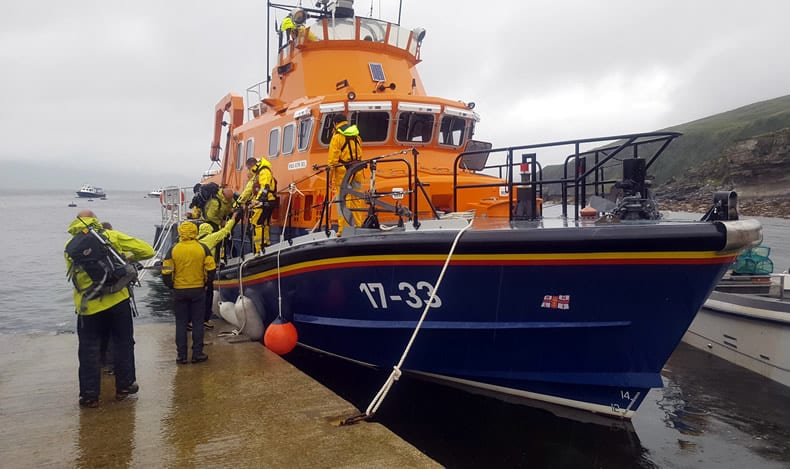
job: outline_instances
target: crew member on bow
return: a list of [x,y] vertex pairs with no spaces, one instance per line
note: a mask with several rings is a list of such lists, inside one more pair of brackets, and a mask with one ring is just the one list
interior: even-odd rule
[[[334,127],[334,133],[329,145],[328,162],[330,170],[331,191],[335,203],[339,203],[341,184],[346,174],[346,167],[353,162],[361,160],[362,156],[362,143],[357,126],[349,123],[345,114],[337,113],[332,116]],[[345,204],[351,211],[356,226],[362,226],[366,215],[364,202],[355,196],[346,195]],[[348,183],[348,188],[358,191],[362,189],[362,174],[359,170]],[[338,228],[337,235],[341,236],[344,229],[348,224],[338,205]]]

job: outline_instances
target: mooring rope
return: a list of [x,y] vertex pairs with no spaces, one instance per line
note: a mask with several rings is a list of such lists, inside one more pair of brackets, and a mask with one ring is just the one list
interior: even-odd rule
[[[276,259],[277,263],[277,277],[278,299],[278,317],[282,317],[282,297],[281,290],[280,259],[281,247],[277,253]],[[290,213],[291,204],[294,192],[304,195],[296,187],[292,182],[289,186],[289,197],[284,220],[288,220]],[[256,255],[245,260],[240,264],[238,280],[239,284],[239,297],[243,296],[243,276],[242,272],[245,264],[256,257]],[[233,335],[240,335],[246,324],[246,317],[247,311],[246,306],[246,302],[242,301],[242,306],[244,313],[244,323],[240,324],[239,328],[234,330],[230,333]],[[283,231],[281,234],[281,241],[284,234],[285,227],[283,224]]]
[[371,402],[363,415],[347,419],[344,423],[352,423],[372,417],[381,405],[395,381],[399,379],[402,373],[401,368],[424,321],[438,291],[447,268],[455,250],[458,242],[465,231],[472,227],[473,220],[469,220],[469,223],[457,233],[447,257],[431,294],[426,303],[425,307],[408,343],[398,363],[393,368],[392,372]]
[[[289,196],[285,216],[282,223],[282,229],[280,237],[280,243],[284,242],[284,237],[286,226],[290,216],[290,212],[292,204],[292,200],[294,193],[298,193],[304,197],[304,194],[297,188],[295,183],[291,182],[288,187]],[[278,300],[278,317],[282,319],[282,305],[281,282],[281,271],[280,256],[282,251],[282,247],[280,247],[277,252],[276,260],[277,268],[277,278]]]

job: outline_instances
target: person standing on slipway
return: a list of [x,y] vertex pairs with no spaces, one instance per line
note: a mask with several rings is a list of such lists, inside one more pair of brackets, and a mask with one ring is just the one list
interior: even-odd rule
[[[73,297],[78,317],[77,323],[79,371],[79,406],[93,408],[99,406],[100,384],[100,351],[102,339],[110,337],[114,345],[114,364],[116,399],[122,399],[139,391],[136,381],[132,312],[128,282],[124,285],[120,282],[114,286],[95,280],[89,272],[91,268],[81,261],[77,262],[69,253],[74,240],[97,241],[99,247],[104,246],[114,249],[116,254],[121,253],[130,261],[137,261],[153,257],[155,252],[152,246],[145,242],[115,230],[105,230],[91,210],[80,211],[67,230],[72,236],[67,245],[64,254],[69,275],[73,283]],[[94,236],[102,236],[103,242]],[[91,251],[86,248],[82,252]]]
[[209,358],[203,351],[205,290],[210,272],[216,269],[215,259],[208,248],[197,241],[198,231],[197,225],[190,221],[185,221],[178,226],[179,240],[168,252],[162,264],[162,279],[166,286],[173,289],[173,297],[176,327],[175,339],[177,351],[177,364],[187,364],[188,341],[187,336],[187,323],[192,322],[192,363],[205,362]]

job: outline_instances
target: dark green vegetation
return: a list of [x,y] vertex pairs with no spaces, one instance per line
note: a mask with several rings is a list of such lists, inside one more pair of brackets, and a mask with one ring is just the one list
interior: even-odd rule
[[[763,177],[780,170],[785,175],[784,166],[790,167],[790,159],[786,154],[780,130],[790,128],[790,95],[756,103],[694,121],[660,130],[680,132],[684,135],[675,140],[649,169],[648,174],[653,177],[653,189],[668,199],[674,199],[673,194],[685,198],[688,190],[679,195],[674,189],[680,183],[685,189],[704,189],[706,204],[713,190],[734,188],[761,184]],[[544,167],[543,180],[561,178],[563,173],[562,165]],[[548,199],[559,195],[559,185],[544,187],[544,194]],[[614,169],[605,176],[608,180],[621,178],[620,169]],[[632,157],[630,153],[622,152],[617,159]],[[746,196],[761,196],[753,190]],[[784,181],[771,180],[773,187]],[[744,151],[737,146],[749,147]],[[738,158],[727,157],[736,153]],[[755,145],[750,145],[749,140],[755,141]],[[765,160],[770,160],[772,164],[767,165]],[[773,190],[773,196],[779,195]]]
[[676,140],[656,163],[651,172],[655,177],[656,184],[662,184],[674,176],[680,176],[689,168],[694,168],[705,162],[719,158],[736,141],[774,132],[778,130],[790,127],[790,95],[755,103],[740,108],[669,128],[664,130],[682,132],[683,136]]

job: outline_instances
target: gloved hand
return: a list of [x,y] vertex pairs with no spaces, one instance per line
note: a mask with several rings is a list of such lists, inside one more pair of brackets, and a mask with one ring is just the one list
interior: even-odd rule
[[237,224],[243,217],[244,211],[244,209],[242,208],[238,208],[234,211],[233,218]]

